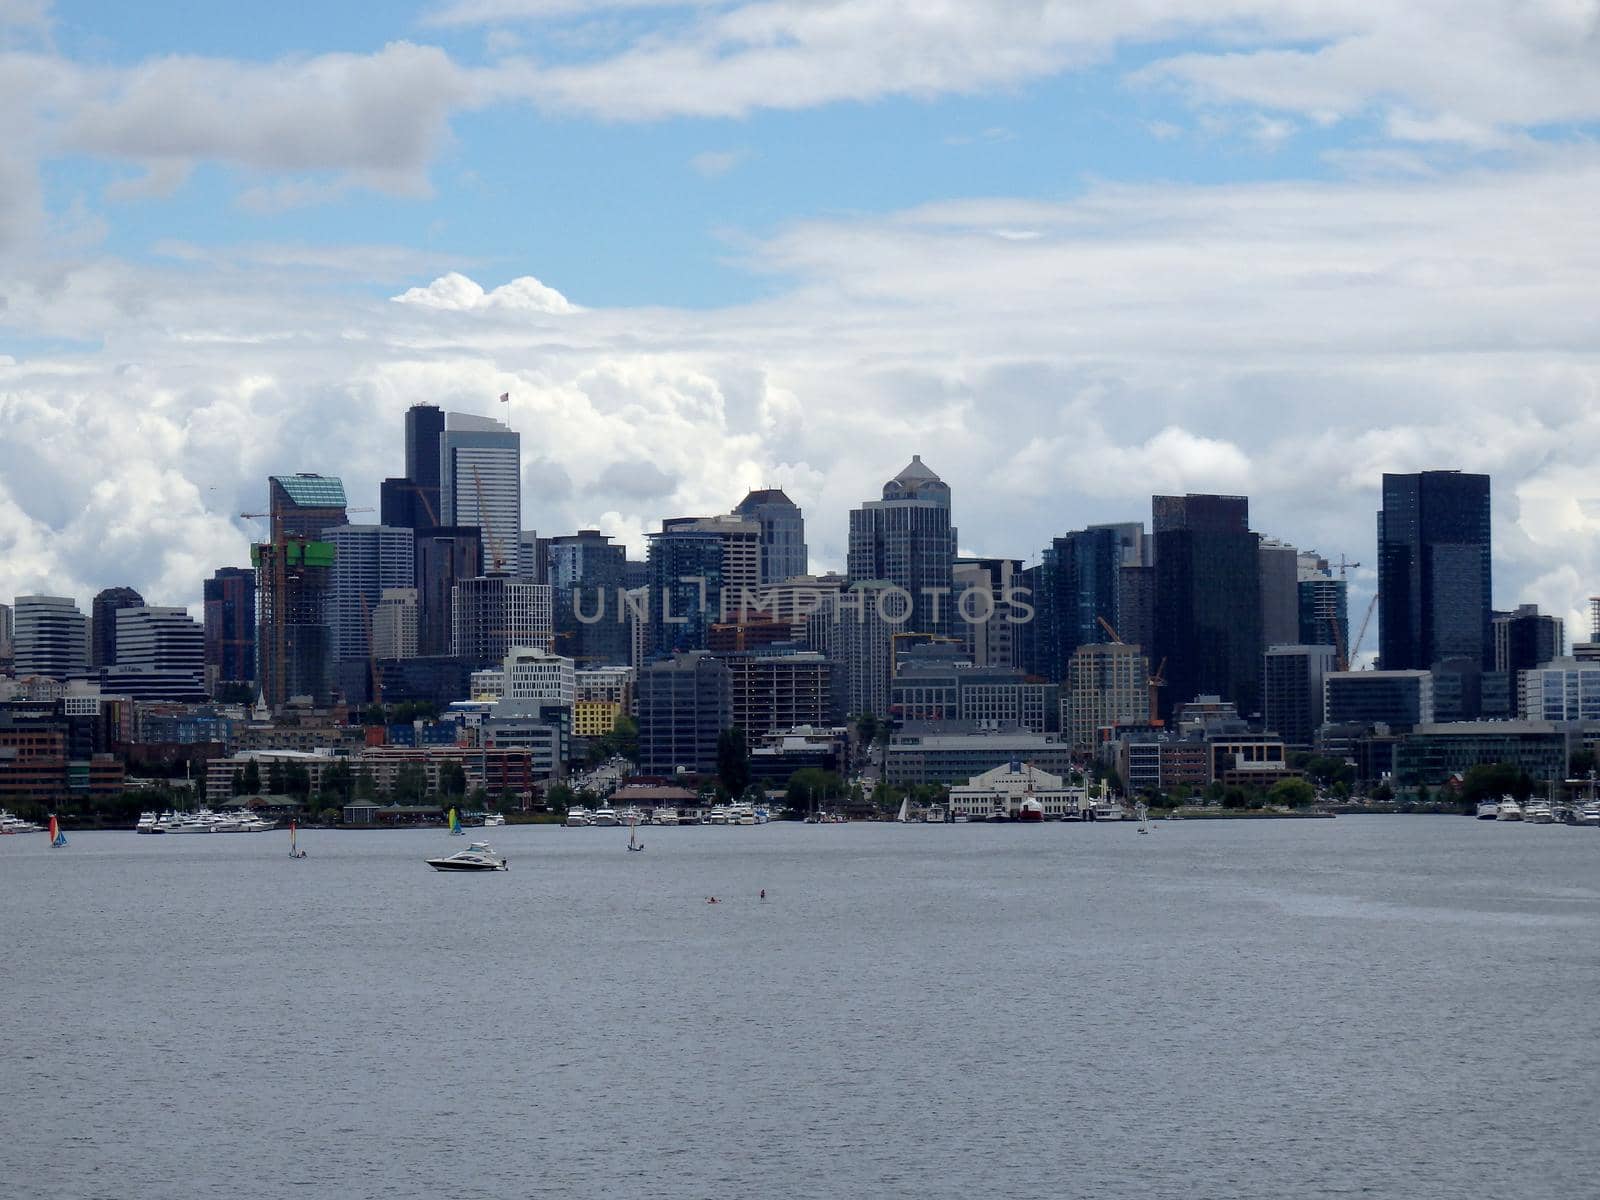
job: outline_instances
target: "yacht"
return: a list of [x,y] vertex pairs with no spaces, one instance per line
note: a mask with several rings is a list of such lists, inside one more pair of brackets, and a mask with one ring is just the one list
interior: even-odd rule
[[489,813],[485,815],[483,823],[484,827],[499,827],[507,825],[504,815],[496,813]]
[[237,817],[220,815],[212,816],[211,823],[213,832],[223,833],[230,832],[244,832],[244,822]]
[[172,834],[210,834],[215,830],[209,813],[200,813],[177,815],[167,823],[167,833]]
[[1522,808],[1514,798],[1508,797],[1502,797],[1498,805],[1497,820],[1502,821],[1520,821],[1523,816]]
[[1600,826],[1600,800],[1591,800],[1584,803],[1576,812],[1576,822],[1580,825],[1593,825]]
[[1114,800],[1102,798],[1095,801],[1093,806],[1091,819],[1095,821],[1122,821],[1125,817],[1125,813],[1121,805]]
[[617,814],[619,824],[624,825],[645,823],[644,814],[635,806],[631,805]]
[[713,806],[706,815],[704,824],[717,825],[725,826],[730,824],[729,810],[723,806]]
[[241,831],[254,833],[271,831],[277,828],[277,821],[254,813],[246,814],[240,819]]
[[1496,820],[1499,812],[1499,802],[1494,800],[1482,800],[1477,804],[1476,817],[1480,820]]
[[753,809],[754,820],[757,825],[770,823],[771,818],[770,811],[766,806],[758,806]]
[[758,824],[753,807],[747,804],[738,804],[730,807],[728,816],[730,825],[751,826]]
[[617,813],[611,807],[602,807],[597,809],[590,815],[589,824],[598,827],[614,827],[621,824]]
[[509,869],[507,860],[495,852],[484,842],[473,842],[465,849],[445,857],[424,860],[436,871],[491,871]]
[[8,811],[0,810],[0,834],[8,835],[42,831],[42,827],[32,822],[24,820],[15,816]]
[[1522,815],[1525,823],[1542,824],[1553,824],[1554,818],[1552,807],[1547,801],[1539,800],[1531,800],[1524,806]]
[[568,810],[564,823],[566,827],[578,828],[589,826],[590,822],[590,814],[582,808],[574,808]]
[[669,807],[665,808],[656,808],[653,812],[653,823],[657,825],[670,826],[675,826],[679,824],[679,814],[676,808]]
[[159,825],[159,819],[157,814],[153,812],[141,812],[134,832],[141,834],[150,834],[165,833],[165,828]]

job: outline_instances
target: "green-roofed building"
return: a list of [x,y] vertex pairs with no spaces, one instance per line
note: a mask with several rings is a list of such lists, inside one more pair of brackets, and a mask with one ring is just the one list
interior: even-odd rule
[[342,481],[338,478],[309,473],[269,476],[271,530],[274,541],[290,538],[318,539],[326,529],[347,523],[346,509],[347,501]]
[[276,709],[299,695],[323,705],[333,697],[334,661],[328,609],[335,546],[324,536],[327,530],[347,524],[345,491],[339,478],[307,473],[269,476],[269,507],[272,541],[252,548],[252,561],[257,573],[259,678],[266,702]]

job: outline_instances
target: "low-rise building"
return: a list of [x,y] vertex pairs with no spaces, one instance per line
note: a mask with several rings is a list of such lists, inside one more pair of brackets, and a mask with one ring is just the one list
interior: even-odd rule
[[1046,820],[1079,820],[1090,805],[1083,787],[1069,787],[1063,776],[1050,773],[1030,763],[1012,760],[949,788],[949,807],[951,815],[964,815],[972,820],[985,820],[995,816],[1018,819],[1024,801],[1032,801],[1040,806]]
[[1029,763],[1042,770],[1066,773],[1072,765],[1072,746],[1058,735],[1036,733],[1018,726],[978,730],[960,726],[906,726],[893,735],[886,752],[886,781],[895,785],[961,782],[1014,760]]
[[1503,763],[1527,772],[1536,781],[1564,780],[1575,728],[1545,721],[1483,721],[1420,725],[1394,745],[1393,780],[1398,787],[1437,786],[1477,765]]

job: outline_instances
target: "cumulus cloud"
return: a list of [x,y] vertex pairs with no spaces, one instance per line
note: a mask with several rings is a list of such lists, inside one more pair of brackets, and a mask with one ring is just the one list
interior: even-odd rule
[[412,288],[391,298],[393,302],[437,310],[464,311],[487,309],[553,314],[570,314],[581,310],[558,291],[532,276],[519,277],[488,292],[473,280],[457,272],[449,272],[426,286]]

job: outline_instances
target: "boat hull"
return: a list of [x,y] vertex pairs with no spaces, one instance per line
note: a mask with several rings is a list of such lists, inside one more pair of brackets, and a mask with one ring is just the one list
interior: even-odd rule
[[495,865],[484,863],[473,863],[453,862],[446,860],[427,860],[427,864],[435,870],[443,872],[489,872],[506,869],[504,865]]

